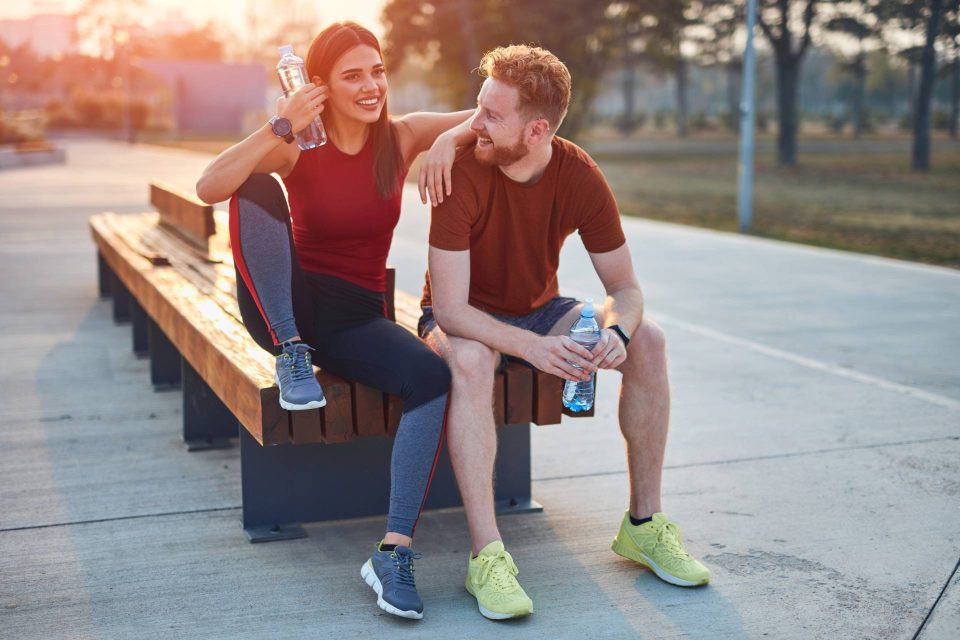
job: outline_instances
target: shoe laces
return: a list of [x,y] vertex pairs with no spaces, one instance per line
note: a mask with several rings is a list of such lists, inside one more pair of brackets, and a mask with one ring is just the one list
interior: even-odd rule
[[656,543],[663,546],[673,555],[684,560],[691,557],[685,548],[683,544],[679,527],[674,522],[664,521],[657,529]]
[[407,553],[399,553],[392,551],[390,556],[393,561],[396,572],[395,578],[397,583],[408,586],[415,587],[413,561],[422,558],[422,554],[409,552]]
[[519,571],[510,554],[503,549],[495,555],[482,555],[478,557],[481,567],[477,577],[477,582],[482,585],[490,581],[497,592],[511,591]]
[[[292,381],[297,381],[308,380],[314,377],[310,352],[314,349],[307,344],[300,343],[287,350],[283,354],[289,370]],[[301,345],[305,349],[300,349]]]

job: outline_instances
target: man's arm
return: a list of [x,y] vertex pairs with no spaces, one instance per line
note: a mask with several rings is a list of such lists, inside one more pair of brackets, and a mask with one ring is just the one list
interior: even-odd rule
[[[619,325],[632,337],[641,324],[644,310],[644,303],[642,291],[634,270],[628,246],[624,244],[617,249],[603,253],[589,253],[590,257],[606,292],[603,310],[604,326]],[[604,327],[599,341],[593,352],[592,362],[599,368],[614,368],[625,362],[627,355],[626,346],[620,336],[610,329]]]
[[[588,379],[590,372],[597,368],[589,362],[592,354],[567,336],[540,336],[532,332],[505,324],[469,304],[470,263],[470,250],[458,251],[444,250],[431,246],[429,250],[429,266],[433,312],[438,325],[447,334],[480,342],[497,351],[522,358],[541,370],[568,380]],[[572,366],[572,361],[585,370],[581,371]]]

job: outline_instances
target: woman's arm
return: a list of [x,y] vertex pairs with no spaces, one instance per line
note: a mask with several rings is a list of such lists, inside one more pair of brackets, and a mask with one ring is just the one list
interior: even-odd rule
[[476,136],[470,126],[475,110],[468,110],[449,114],[419,113],[408,114],[397,121],[407,126],[397,128],[401,133],[401,146],[406,136],[410,155],[404,154],[405,161],[409,164],[418,153],[430,149],[420,168],[419,183],[419,190],[422,202],[426,205],[428,194],[432,204],[439,204],[443,199],[445,184],[447,196],[451,193],[451,170],[457,147],[467,145],[475,140]]
[[[225,150],[206,167],[196,185],[197,196],[206,203],[213,204],[230,198],[252,173],[277,173],[284,177],[293,169],[299,155],[299,149],[295,143],[288,143],[274,134],[269,124],[265,124],[255,132],[242,141]],[[310,120],[323,110],[323,102],[326,98],[326,88],[308,84],[287,97],[280,97],[277,102],[277,114],[290,120],[294,131],[299,131],[306,127]]]

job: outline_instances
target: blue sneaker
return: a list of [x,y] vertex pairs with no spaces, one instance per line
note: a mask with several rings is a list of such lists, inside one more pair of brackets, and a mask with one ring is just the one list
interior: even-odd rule
[[378,544],[372,556],[361,568],[361,576],[378,595],[377,603],[380,608],[391,614],[411,619],[423,619],[423,603],[415,588],[413,560],[422,558],[420,554],[415,554],[407,547],[399,545],[392,551],[381,551]]
[[304,343],[284,343],[282,353],[276,359],[276,369],[275,380],[280,389],[280,405],[287,410],[297,410],[316,409],[325,406],[326,402],[323,392],[314,374],[310,353],[313,349]]

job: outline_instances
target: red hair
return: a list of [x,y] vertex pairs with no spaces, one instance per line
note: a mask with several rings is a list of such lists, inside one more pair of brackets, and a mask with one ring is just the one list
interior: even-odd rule
[[[358,45],[365,45],[373,48],[382,56],[381,47],[375,35],[367,29],[351,21],[333,23],[319,33],[312,41],[305,61],[308,78],[319,76],[324,82],[328,82],[334,63],[348,51]],[[374,169],[378,191],[381,197],[385,199],[395,195],[401,185],[400,180],[403,162],[395,130],[390,118],[385,95],[383,108],[377,121],[371,125],[372,129],[370,133],[375,154]]]

